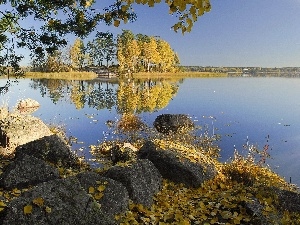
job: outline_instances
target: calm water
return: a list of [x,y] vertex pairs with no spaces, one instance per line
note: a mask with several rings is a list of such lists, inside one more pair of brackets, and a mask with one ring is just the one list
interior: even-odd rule
[[[217,143],[221,148],[221,160],[225,161],[232,156],[235,148],[242,151],[242,146],[248,142],[256,145],[260,148],[267,144],[272,158],[267,161],[273,169],[288,180],[291,178],[293,183],[300,185],[300,134],[300,78],[248,78],[203,78],[185,79],[177,82],[155,81],[148,82],[138,81],[125,81],[121,85],[97,81],[82,82],[78,81],[42,80],[22,80],[17,84],[12,85],[7,94],[0,96],[0,104],[5,101],[12,108],[20,98],[33,98],[41,103],[41,108],[33,114],[39,117],[46,123],[61,124],[65,126],[68,135],[76,136],[81,143],[72,145],[75,150],[81,148],[83,154],[90,158],[88,145],[94,144],[108,137],[112,137],[104,123],[108,120],[118,120],[120,113],[128,111],[140,113],[142,119],[151,125],[158,114],[165,113],[180,113],[189,114],[196,123],[206,128],[212,134],[221,134],[221,140]],[[4,79],[0,81],[0,86],[5,83]],[[137,99],[137,95],[143,96]]]

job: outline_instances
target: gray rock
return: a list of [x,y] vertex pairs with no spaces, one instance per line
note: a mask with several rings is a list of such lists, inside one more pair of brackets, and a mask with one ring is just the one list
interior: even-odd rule
[[55,135],[46,136],[37,140],[32,141],[20,146],[16,148],[16,157],[20,154],[27,154],[54,164],[58,166],[71,167],[76,168],[79,166],[77,157],[72,153],[70,148],[59,136]]
[[5,156],[14,154],[15,149],[16,147],[27,143],[43,137],[52,135],[52,133],[46,125],[39,119],[30,115],[10,114],[10,115],[1,120],[0,121],[0,146],[2,146],[0,153]]
[[84,172],[77,175],[77,177],[81,185],[86,191],[88,194],[90,188],[93,187],[96,195],[99,194],[99,188],[105,187],[103,191],[103,195],[99,200],[95,199],[101,206],[101,211],[108,216],[113,217],[118,214],[125,212],[128,208],[129,200],[129,196],[127,190],[121,183],[106,177],[104,177],[94,172]]
[[[11,201],[7,206],[5,210],[1,213],[0,224],[5,225],[19,224],[26,225],[92,225],[96,224],[107,225],[115,224],[115,222],[108,218],[101,212],[100,207],[83,189],[80,185],[79,181],[74,177],[70,177],[65,179],[60,179],[54,180],[40,184],[29,191],[25,192],[19,197]],[[25,206],[33,207],[31,210],[24,211]]]
[[28,187],[29,185],[33,185],[58,178],[59,176],[57,169],[47,164],[43,161],[32,156],[24,155],[18,157],[4,168],[4,172],[0,176],[0,186],[6,189],[19,188]]
[[252,200],[251,201],[243,202],[243,208],[244,206],[248,214],[252,216],[251,223],[253,223],[259,225],[272,225],[268,222],[268,218],[264,215],[263,214],[263,210],[264,206],[260,204],[260,203],[257,198],[252,198]]
[[197,163],[193,162],[186,158],[181,155],[179,151],[168,149],[164,150],[158,147],[152,142],[148,141],[141,148],[138,153],[138,158],[143,159],[147,159],[151,161],[159,171],[163,177],[177,183],[182,183],[189,187],[198,187],[205,181],[213,178],[217,173],[217,172],[213,164],[203,163]]
[[153,164],[153,163],[148,160],[138,160],[127,166],[115,166],[110,169],[103,175],[117,181],[123,184],[126,188],[129,194],[130,199],[134,202],[140,204],[150,207],[153,201],[153,196],[161,189],[162,183],[162,178],[160,174]]
[[186,115],[182,114],[163,114],[158,116],[157,117],[153,124],[157,131],[161,133],[168,134],[173,133],[177,133],[194,128],[194,124],[192,120]]
[[299,193],[285,190],[276,189],[275,192],[278,196],[278,199],[279,209],[283,211],[286,210],[290,212],[294,212],[299,213],[300,211],[300,195]]

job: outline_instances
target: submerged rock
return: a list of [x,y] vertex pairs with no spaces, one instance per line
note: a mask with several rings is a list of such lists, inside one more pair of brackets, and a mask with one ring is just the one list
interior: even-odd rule
[[153,124],[157,131],[161,133],[167,134],[172,133],[177,133],[194,128],[194,124],[192,120],[186,115],[182,114],[163,114],[158,116],[157,117]]
[[17,104],[17,110],[21,113],[30,114],[34,112],[39,108],[40,104],[35,100],[28,98],[26,99],[20,100]]
[[177,183],[182,183],[189,187],[198,187],[205,181],[213,178],[217,173],[217,171],[214,165],[206,162],[193,162],[180,153],[181,152],[176,150],[170,149],[163,149],[155,145],[155,143],[148,141],[141,148],[138,153],[138,158],[143,159],[147,159],[151,161],[159,171],[163,177]]
[[106,171],[105,176],[117,181],[123,184],[126,188],[129,194],[130,199],[134,202],[138,204],[142,204],[148,207],[150,207],[153,201],[153,196],[161,189],[162,183],[162,178],[159,172],[155,167],[151,161],[143,159],[145,160],[138,160],[129,165],[119,166],[114,166]]

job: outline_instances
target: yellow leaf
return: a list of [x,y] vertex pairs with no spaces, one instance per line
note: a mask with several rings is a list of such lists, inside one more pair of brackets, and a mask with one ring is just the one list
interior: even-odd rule
[[232,215],[230,211],[223,211],[222,210],[221,215],[223,219],[227,219],[232,218]]
[[6,204],[2,201],[0,201],[0,207],[6,207]]
[[103,185],[99,185],[101,186],[98,186],[97,190],[100,192],[104,191],[106,187]]
[[216,224],[218,221],[218,217],[216,217],[210,220],[210,224]]
[[2,201],[0,201],[0,212],[3,211],[6,206],[6,204]]
[[95,199],[98,200],[102,198],[104,194],[102,193],[96,193],[94,196]]
[[32,205],[27,205],[23,208],[23,212],[25,215],[33,213],[32,212]]
[[87,193],[92,194],[95,192],[95,188],[93,187],[89,187],[89,192]]
[[34,204],[41,207],[44,205],[44,199],[40,197],[37,198],[32,201],[33,203]]
[[19,196],[21,193],[21,191],[16,188],[15,187],[12,191],[14,192],[12,194],[16,196]]
[[47,213],[51,213],[52,209],[50,207],[46,206],[45,209],[45,210]]
[[124,13],[125,12],[128,10],[128,6],[124,5],[121,7],[121,9]]
[[120,25],[120,21],[118,20],[114,20],[114,26],[117,27]]

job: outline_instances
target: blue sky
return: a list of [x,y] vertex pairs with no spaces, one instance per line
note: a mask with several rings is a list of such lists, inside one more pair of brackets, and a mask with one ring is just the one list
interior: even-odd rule
[[[135,5],[134,8],[138,18],[136,22],[124,25],[123,23],[117,28],[102,24],[98,24],[97,31],[109,31],[119,35],[123,29],[127,29],[132,30],[135,34],[140,33],[155,36],[159,36],[170,43],[172,47],[179,55],[182,65],[215,66],[239,66],[243,67],[248,66],[275,67],[296,67],[300,66],[300,0],[211,0],[212,10],[203,16],[195,23],[191,33],[181,34],[181,32],[177,33],[170,29],[173,24],[177,21],[176,17],[169,15],[167,5],[163,1],[152,8],[142,5]],[[102,8],[112,2],[111,0],[97,0],[96,6]],[[94,37],[92,32],[90,38]],[[73,41],[74,37],[69,40]]]
[[159,4],[152,8],[145,6],[139,6],[135,7],[135,11],[138,15],[138,19],[135,23],[125,25],[121,24],[119,28],[108,27],[100,24],[97,28],[104,31],[109,30],[116,33],[120,33],[122,29],[127,29],[131,30],[135,33],[141,33],[154,36],[157,35],[169,42],[174,50],[178,52],[182,65],[217,66],[250,66],[277,67],[300,66],[300,0],[247,0],[211,0],[212,8],[210,12],[201,17],[195,24],[191,33],[184,34],[176,33],[169,28],[177,21],[175,17],[168,14],[168,9],[164,3]]

